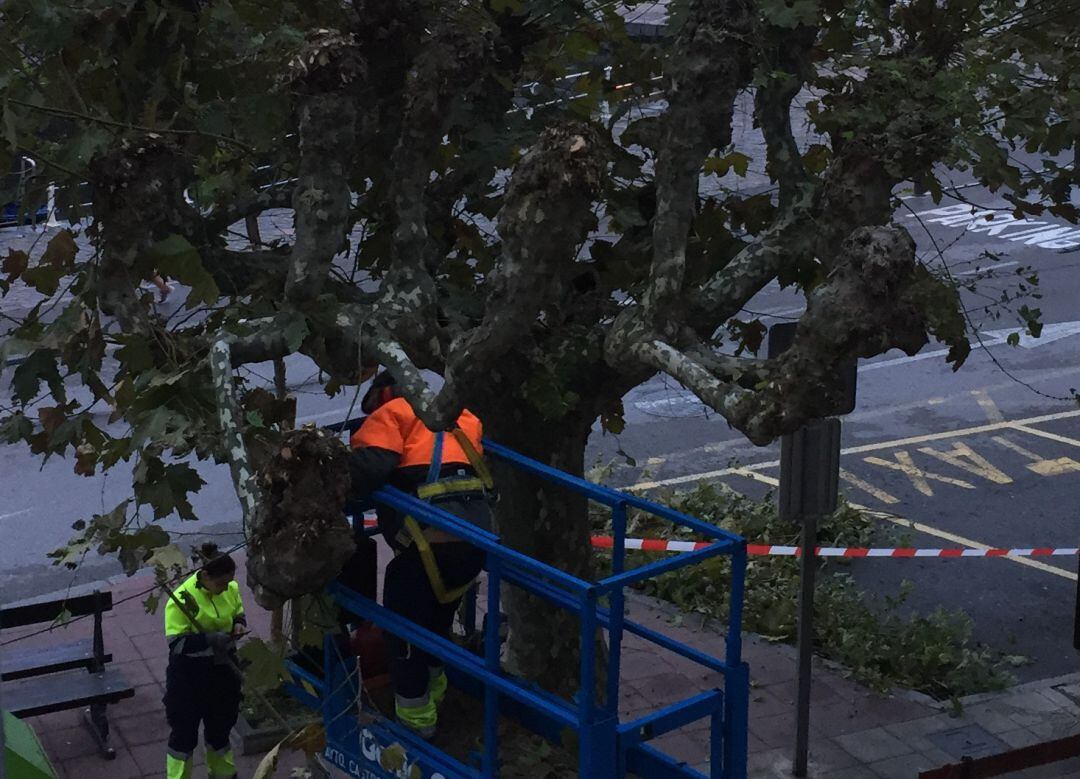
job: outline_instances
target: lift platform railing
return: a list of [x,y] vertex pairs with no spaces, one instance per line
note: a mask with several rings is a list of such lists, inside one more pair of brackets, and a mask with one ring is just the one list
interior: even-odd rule
[[[741,659],[741,624],[746,561],[745,541],[734,534],[641,497],[602,486],[552,468],[486,439],[484,451],[516,469],[580,494],[611,509],[614,540],[611,575],[591,583],[502,545],[498,537],[396,488],[385,487],[373,493],[373,501],[450,534],[485,551],[487,578],[482,655],[426,630],[338,583],[327,590],[342,608],[398,636],[443,662],[453,685],[484,700],[483,751],[477,765],[467,765],[424,741],[411,731],[364,708],[353,672],[356,658],[343,656],[340,642],[330,635],[324,645],[322,677],[291,662],[294,681],[286,687],[297,699],[321,710],[327,732],[326,759],[353,777],[389,779],[443,779],[498,776],[498,724],[501,713],[513,717],[546,738],[557,742],[568,727],[577,735],[579,776],[591,779],[620,779],[631,773],[649,779],[706,777],[649,744],[651,740],[701,719],[709,718],[711,757],[708,779],[745,779],[747,756],[748,669]],[[730,556],[732,573],[725,658],[713,657],[626,618],[624,587],[720,555]],[[502,671],[499,630],[501,583],[506,582],[577,615],[580,626],[580,686],[572,702]],[[724,685],[622,723],[618,717],[621,647],[625,631],[723,675]],[[713,544],[696,551],[627,570],[624,543],[628,509],[647,512],[713,540]],[[608,632],[608,653],[603,672],[603,696],[598,696],[596,642],[598,629]]]

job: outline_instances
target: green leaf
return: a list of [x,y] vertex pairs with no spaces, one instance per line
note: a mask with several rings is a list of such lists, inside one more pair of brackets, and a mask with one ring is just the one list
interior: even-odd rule
[[1015,332],[1011,333],[1007,336],[1007,344],[1014,347],[1019,345],[1020,341],[1020,334]]
[[621,398],[601,412],[601,426],[603,431],[617,435],[623,432],[626,424],[624,416],[625,411]]
[[737,176],[745,178],[751,158],[739,152],[732,152],[722,157],[712,157],[705,160],[704,167],[705,174],[715,174],[721,177],[727,174],[729,170],[734,170]]
[[5,257],[0,267],[0,271],[7,275],[7,280],[9,283],[14,281],[26,271],[28,267],[28,254],[24,251],[9,248],[7,257]]
[[189,562],[187,557],[174,543],[154,549],[146,564],[159,569],[161,575],[168,577],[185,570]]
[[135,470],[133,481],[135,495],[140,504],[149,505],[153,508],[155,520],[165,517],[175,512],[183,519],[192,520],[196,518],[187,496],[193,492],[198,492],[205,483],[196,471],[185,463],[177,463],[166,465],[158,458],[153,456],[144,456]]
[[296,352],[302,344],[304,339],[309,333],[309,329],[306,320],[301,317],[297,317],[292,319],[285,327],[283,333],[290,351],[291,352]]
[[240,647],[238,653],[241,659],[246,661],[245,674],[245,687],[250,690],[263,691],[274,689],[278,687],[281,680],[290,678],[282,655],[266,642],[258,638],[251,638]]
[[50,240],[42,257],[41,264],[51,266],[63,270],[69,270],[73,267],[78,250],[73,234],[68,230],[62,230]]
[[768,22],[778,27],[787,28],[794,28],[800,25],[812,26],[817,22],[819,9],[817,0],[764,0],[761,4],[762,10]]
[[62,380],[58,370],[56,357],[52,351],[39,349],[32,352],[26,360],[16,367],[12,382],[15,400],[24,406],[38,396],[40,385],[43,380],[47,383],[54,398],[62,403],[66,398]]
[[64,274],[64,269],[50,265],[40,264],[25,271],[22,275],[23,281],[45,296],[50,297],[56,293],[59,287],[59,283]]
[[15,443],[27,440],[33,433],[34,427],[31,421],[22,412],[18,412],[8,417],[4,418],[0,423],[0,442],[9,443]]
[[122,348],[117,351],[115,356],[124,366],[127,371],[132,374],[139,374],[154,367],[154,358],[147,339],[139,335],[123,335],[115,337],[117,341],[123,344]]
[[220,292],[214,279],[206,270],[195,247],[183,236],[173,234],[153,245],[149,253],[159,273],[175,279],[192,289],[185,303],[186,308],[191,309],[200,304],[213,304],[220,298]]
[[831,156],[831,151],[827,146],[820,144],[812,144],[802,156],[803,162],[809,172],[816,175],[824,171]]

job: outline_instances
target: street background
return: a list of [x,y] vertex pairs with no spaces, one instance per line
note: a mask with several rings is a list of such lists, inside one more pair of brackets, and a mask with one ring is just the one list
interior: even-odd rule
[[[1080,229],[1054,218],[1013,221],[1004,201],[957,173],[941,203],[906,190],[895,218],[915,236],[923,262],[977,288],[963,292],[976,348],[961,370],[953,373],[938,343],[911,357],[894,352],[860,364],[857,408],[843,423],[842,488],[851,501],[889,516],[879,516],[883,529],[900,529],[914,546],[1075,546],[1080,541],[1075,517],[1080,489],[1080,409],[1069,395],[1080,382],[1080,273]],[[976,638],[1008,653],[1031,656],[1033,663],[1017,670],[1022,679],[1044,678],[1076,670],[1078,658],[1071,645],[1076,559],[865,559],[850,566],[861,585],[877,594],[895,594],[905,579],[916,584],[908,606],[925,610],[941,606],[963,610],[974,619]],[[626,428],[618,437],[595,431],[587,454],[591,464],[612,465],[611,483],[630,488],[689,487],[702,480],[718,480],[743,493],[766,497],[778,483],[778,446],[755,447],[671,379],[655,378],[625,396]],[[106,476],[79,477],[70,460],[54,458],[44,463],[24,447],[0,446],[0,592],[10,601],[101,579],[120,571],[114,560],[90,554],[76,573],[53,567],[45,555],[69,539],[73,521],[109,510],[130,494],[130,467],[121,464]],[[174,517],[163,522],[182,546],[210,537],[225,547],[240,541],[239,508],[226,467],[200,462],[196,467],[208,484],[191,500],[201,522],[185,524]],[[355,390],[327,398],[311,361],[295,355],[286,362],[290,390],[297,396],[299,423],[327,424],[344,420]],[[747,97],[738,122],[736,146],[755,159],[745,177],[702,178],[702,195],[728,190],[747,195],[771,190],[762,169],[761,139],[752,125]],[[1037,274],[1042,298],[1019,301],[1042,310],[1043,337],[1008,345],[1008,335],[1022,329],[1017,316],[999,303],[1031,274]],[[803,306],[800,296],[773,284],[752,300],[741,317],[771,323],[797,320]],[[58,228],[0,229],[0,254],[12,247],[41,249]],[[291,240],[291,214],[278,210],[259,219],[263,240]],[[19,317],[37,302],[32,291],[17,284],[0,308],[6,316]],[[164,318],[182,319],[185,291],[182,287],[157,309]],[[254,365],[242,370],[252,382],[271,385],[271,365]],[[10,407],[10,366],[3,369],[0,403]],[[663,110],[662,102],[635,111],[635,116]],[[804,146],[821,140],[804,130],[799,142]],[[100,407],[98,424],[105,427],[109,410]],[[1,320],[0,335],[11,321]]]

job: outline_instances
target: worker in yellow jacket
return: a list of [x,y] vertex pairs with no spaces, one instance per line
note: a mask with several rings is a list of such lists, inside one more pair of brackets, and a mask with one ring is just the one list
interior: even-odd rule
[[169,647],[164,703],[170,731],[166,764],[166,779],[190,779],[200,723],[204,731],[208,775],[213,779],[228,779],[237,775],[230,743],[230,733],[237,720],[241,701],[241,681],[235,654],[235,641],[247,631],[244,610],[235,576],[236,564],[228,555],[219,553],[214,544],[205,544],[199,553],[206,562],[201,569],[173,591],[165,606],[165,632]]

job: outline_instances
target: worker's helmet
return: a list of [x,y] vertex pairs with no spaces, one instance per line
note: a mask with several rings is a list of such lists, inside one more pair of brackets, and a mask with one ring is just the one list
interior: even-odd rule
[[370,414],[389,401],[399,396],[397,390],[396,381],[393,375],[388,371],[382,371],[372,382],[361,403],[361,409],[366,414]]

